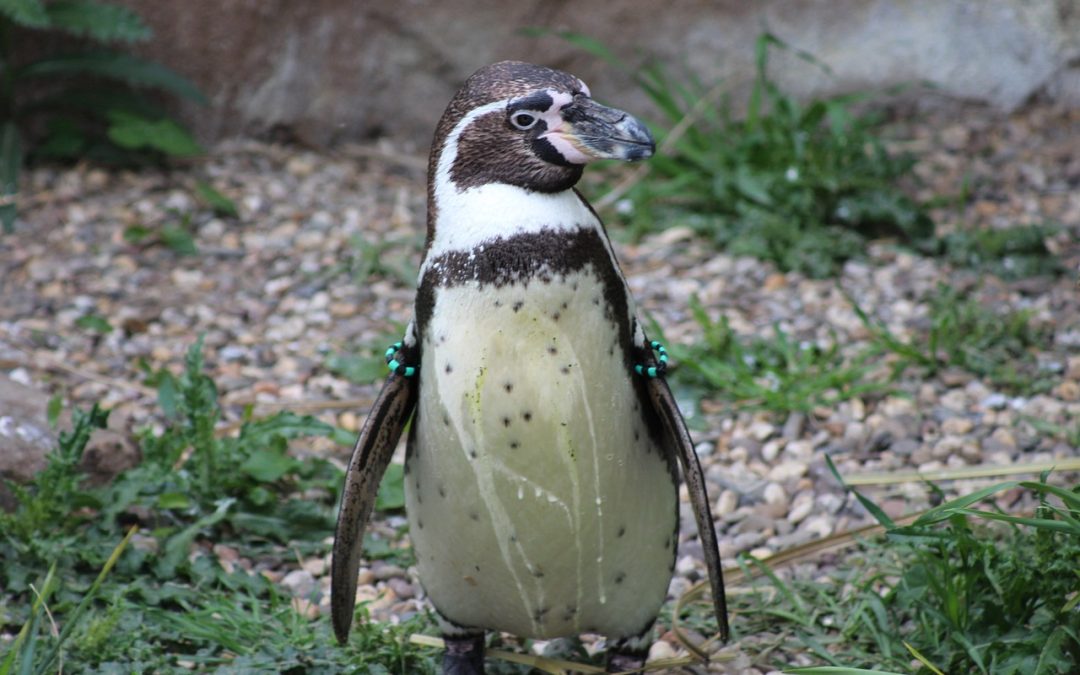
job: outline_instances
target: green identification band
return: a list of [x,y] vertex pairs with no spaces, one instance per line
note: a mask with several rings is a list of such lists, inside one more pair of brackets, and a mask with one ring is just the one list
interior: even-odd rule
[[390,371],[399,375],[406,377],[410,377],[414,376],[416,372],[416,368],[412,366],[408,366],[400,362],[395,358],[397,353],[402,349],[402,342],[399,341],[388,347],[385,353],[386,362]]
[[640,364],[634,365],[634,371],[638,374],[650,378],[655,378],[663,375],[666,371],[668,359],[668,355],[664,346],[658,341],[651,341],[649,345],[651,349],[657,353],[658,357],[656,365],[652,366],[647,366]]

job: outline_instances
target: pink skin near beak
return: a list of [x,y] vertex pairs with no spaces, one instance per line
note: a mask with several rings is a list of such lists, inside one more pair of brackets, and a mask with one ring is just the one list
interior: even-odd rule
[[547,131],[539,137],[550,142],[561,155],[569,162],[575,164],[586,164],[595,157],[582,151],[575,139],[562,133],[562,128],[566,125],[560,113],[561,109],[573,102],[573,97],[568,93],[549,91],[554,101],[552,106],[542,114],[542,118],[547,125]]

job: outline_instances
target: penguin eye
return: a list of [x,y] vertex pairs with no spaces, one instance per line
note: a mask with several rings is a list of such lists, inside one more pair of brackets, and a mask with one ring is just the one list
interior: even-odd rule
[[511,125],[520,130],[527,130],[532,128],[538,121],[538,117],[528,112],[519,111],[512,114],[510,118]]

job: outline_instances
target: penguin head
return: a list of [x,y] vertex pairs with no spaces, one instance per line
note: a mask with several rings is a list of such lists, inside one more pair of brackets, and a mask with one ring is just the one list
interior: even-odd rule
[[504,61],[483,68],[471,75],[451,101],[436,130],[430,164],[433,185],[451,183],[458,191],[493,183],[507,184],[539,192],[557,192],[569,189],[580,179],[584,165],[596,159],[641,160],[651,156],[656,145],[644,124],[623,111],[598,104],[591,98],[589,89],[580,79],[561,71],[522,62]]

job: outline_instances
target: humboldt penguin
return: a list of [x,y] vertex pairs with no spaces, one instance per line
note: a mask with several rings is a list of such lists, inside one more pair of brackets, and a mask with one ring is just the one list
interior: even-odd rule
[[597,103],[581,79],[557,70],[521,62],[500,62],[481,69],[466,80],[437,124],[429,161],[427,234],[412,323],[386,354],[391,372],[362,429],[347,470],[333,550],[331,615],[338,641],[345,642],[352,622],[363,529],[371,512],[380,479],[410,418],[405,467],[406,508],[420,581],[437,614],[445,642],[443,673],[483,673],[484,631],[502,631],[537,640],[599,632],[609,640],[608,668],[613,672],[641,667],[646,658],[655,619],[664,601],[674,567],[679,534],[678,483],[681,463],[709,575],[719,632],[726,641],[728,632],[720,559],[703,474],[682,417],[665,380],[667,352],[644,333],[603,224],[576,187],[586,163],[599,159],[643,160],[655,151],[648,128],[628,113]]

